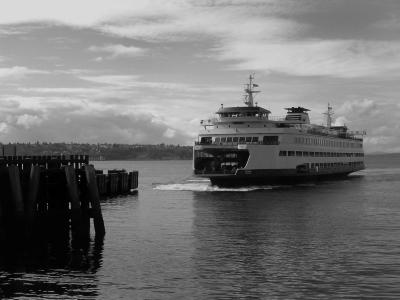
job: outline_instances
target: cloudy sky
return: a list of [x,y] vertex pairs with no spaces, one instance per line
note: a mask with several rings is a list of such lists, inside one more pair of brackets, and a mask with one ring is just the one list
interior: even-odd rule
[[400,152],[400,1],[396,0],[195,0],[67,0],[2,0],[0,12],[0,142],[35,141],[146,143],[191,144],[199,128],[199,120],[208,118],[223,103],[227,105],[241,105],[243,84],[250,73],[254,72],[262,93],[256,96],[259,105],[271,110],[273,115],[284,115],[283,107],[300,105],[311,109],[312,120],[320,125],[328,102],[333,105],[337,124],[345,124],[352,129],[366,129],[368,134],[365,140],[365,147],[368,152]]

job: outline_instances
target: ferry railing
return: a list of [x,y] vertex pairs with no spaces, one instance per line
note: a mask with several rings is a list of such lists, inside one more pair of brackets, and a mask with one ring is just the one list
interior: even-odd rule
[[196,140],[195,145],[218,145],[229,146],[246,145],[256,145],[265,144],[261,141],[255,142],[211,142],[213,143],[205,142],[197,142]]
[[305,133],[322,136],[339,138],[356,140],[359,141],[363,141],[363,138],[361,137],[354,136],[352,132],[342,133],[337,133],[337,134],[330,132],[326,132],[313,129],[308,129],[304,131],[307,132]]
[[270,116],[269,115],[268,120],[273,121],[284,121],[286,120],[286,116]]

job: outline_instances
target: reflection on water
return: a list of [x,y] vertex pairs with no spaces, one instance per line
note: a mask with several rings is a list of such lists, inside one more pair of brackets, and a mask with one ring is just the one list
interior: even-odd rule
[[[323,183],[312,187],[295,186],[290,189],[251,192],[246,194],[218,193],[194,193],[194,213],[193,234],[195,238],[195,253],[193,258],[199,282],[209,297],[269,297],[313,299],[337,295],[338,298],[349,298],[372,293],[381,297],[389,297],[400,293],[400,287],[393,284],[393,274],[400,275],[400,265],[393,263],[393,251],[400,248],[400,241],[394,241],[393,233],[382,233],[372,217],[363,197],[368,180],[361,177],[354,177],[344,181]],[[379,239],[382,244],[376,245],[377,241],[371,241],[371,237],[382,234]],[[378,248],[380,260],[376,261]],[[400,205],[390,202],[398,209]],[[395,230],[399,233],[399,226]]]
[[0,253],[0,298],[12,298],[20,296],[27,297],[33,297],[39,295],[49,297],[59,295],[63,295],[63,299],[70,298],[74,299],[78,298],[81,299],[87,297],[91,299],[98,295],[96,272],[102,266],[103,244],[103,239],[97,239],[81,241],[80,247],[75,248],[71,247],[72,243],[67,239],[54,240],[48,241],[39,241],[29,245],[25,239],[25,244],[3,244]]

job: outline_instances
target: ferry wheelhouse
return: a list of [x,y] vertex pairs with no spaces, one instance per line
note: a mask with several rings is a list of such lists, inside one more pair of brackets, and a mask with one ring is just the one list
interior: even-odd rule
[[213,184],[222,185],[238,185],[280,182],[288,182],[339,176],[344,176],[364,168],[363,136],[366,132],[350,132],[346,126],[332,126],[332,107],[328,105],[326,126],[311,124],[308,113],[308,109],[301,107],[294,107],[286,108],[287,114],[283,117],[270,117],[270,111],[254,104],[254,94],[260,92],[253,89],[259,85],[253,83],[254,76],[250,76],[246,89],[245,106],[229,107],[220,106],[215,119],[201,122],[202,130],[199,134],[193,149],[193,162],[194,172],[197,176],[209,178]]

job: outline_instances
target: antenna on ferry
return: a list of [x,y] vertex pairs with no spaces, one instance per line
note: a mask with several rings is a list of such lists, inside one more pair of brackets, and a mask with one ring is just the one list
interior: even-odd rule
[[326,115],[327,121],[327,127],[330,128],[331,128],[332,124],[332,119],[333,113],[334,115],[333,109],[330,105],[330,103],[328,103],[328,110],[323,114]]
[[253,83],[254,78],[254,74],[250,74],[249,78],[249,82],[250,83],[246,84],[245,93],[246,91],[245,100],[245,104],[249,106],[249,107],[253,107],[254,105],[254,98],[253,94],[255,93],[259,93],[261,91],[257,91],[253,90],[254,87],[258,87],[258,84]]

